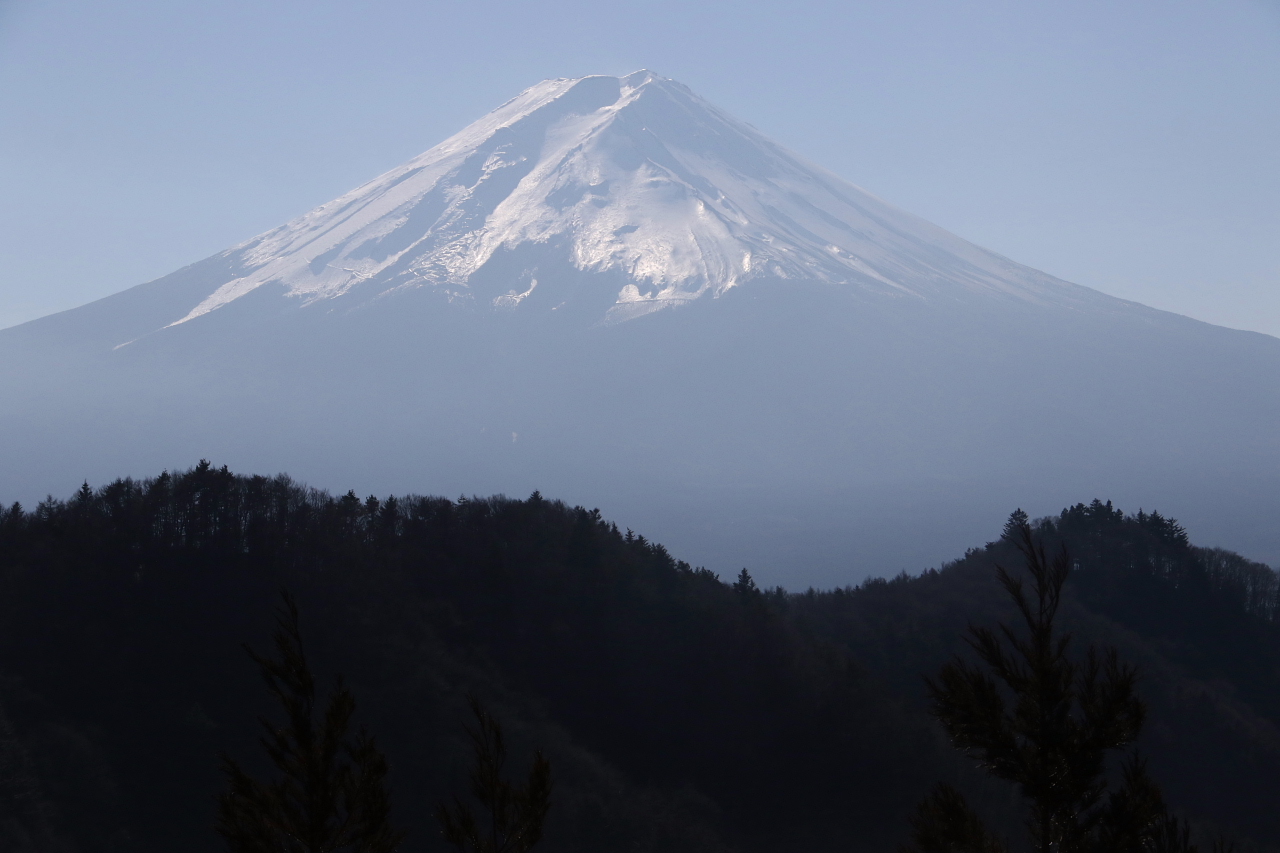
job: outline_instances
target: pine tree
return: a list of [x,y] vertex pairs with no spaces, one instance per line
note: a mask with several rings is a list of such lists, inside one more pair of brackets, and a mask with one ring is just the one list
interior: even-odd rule
[[[1065,547],[1050,561],[1041,542],[1035,540],[1025,514],[1018,510],[1007,523],[1004,536],[1023,554],[1031,580],[1029,596],[1022,580],[998,567],[998,580],[1013,601],[1025,625],[1023,633],[1001,623],[998,631],[971,626],[968,642],[985,669],[957,658],[943,667],[936,680],[926,679],[934,714],[955,744],[990,774],[1016,785],[1027,806],[1027,827],[1032,849],[1040,853],[1183,853],[1194,850],[1177,820],[1168,816],[1159,789],[1149,777],[1142,759],[1130,749],[1143,724],[1146,708],[1136,693],[1137,670],[1120,661],[1116,650],[1090,647],[1079,664],[1067,657],[1071,638],[1054,627],[1063,588],[1072,568]],[[914,818],[911,853],[1005,853],[1007,844],[994,834],[954,788],[941,783],[919,807]],[[1108,784],[1107,757],[1117,751],[1125,752],[1117,785]]]
[[486,812],[478,818],[472,808],[455,795],[452,805],[441,804],[436,813],[445,839],[462,853],[527,853],[541,840],[544,820],[549,809],[552,784],[550,765],[541,752],[536,752],[527,783],[522,787],[516,787],[502,777],[506,756],[504,737],[500,724],[474,696],[469,699],[476,727],[465,727],[472,742],[475,763],[470,780],[471,793]]
[[354,696],[339,680],[318,720],[314,679],[304,655],[295,601],[285,592],[274,638],[278,659],[270,659],[247,650],[260,668],[269,690],[286,714],[283,726],[262,718],[265,735],[260,741],[280,776],[266,783],[250,777],[233,759],[223,756],[223,768],[230,786],[219,798],[218,830],[233,853],[392,853],[403,836],[390,827],[390,801],[385,784],[388,764],[373,740],[363,730],[353,737],[348,733],[355,708]]
[[745,597],[753,597],[759,593],[759,589],[745,566],[740,572],[732,587],[737,593]]

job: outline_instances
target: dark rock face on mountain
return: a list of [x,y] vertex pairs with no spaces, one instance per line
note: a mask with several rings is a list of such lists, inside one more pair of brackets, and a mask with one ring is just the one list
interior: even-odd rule
[[384,491],[555,493],[630,520],[695,560],[724,569],[746,564],[785,584],[831,583],[953,556],[1016,504],[1043,512],[1095,493],[1177,514],[1213,541],[1265,559],[1280,559],[1280,530],[1266,522],[1280,507],[1280,339],[1205,325],[1062,282],[969,244],[796,157],[670,80],[641,73],[541,83],[412,162],[267,234],[152,283],[68,312],[0,332],[0,500],[30,500],[128,472],[184,467],[205,456],[256,470],[286,470],[316,485]]

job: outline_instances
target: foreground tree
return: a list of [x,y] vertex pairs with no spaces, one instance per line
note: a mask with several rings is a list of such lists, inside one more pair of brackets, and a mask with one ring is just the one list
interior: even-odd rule
[[[1021,633],[1001,623],[998,631],[971,626],[968,641],[983,666],[956,659],[944,666],[936,680],[927,680],[933,713],[955,744],[990,774],[1016,785],[1026,803],[1030,847],[1038,853],[1171,853],[1194,850],[1179,822],[1167,814],[1159,789],[1147,774],[1144,761],[1130,748],[1144,723],[1145,707],[1136,692],[1136,669],[1120,661],[1116,649],[1089,647],[1080,663],[1067,657],[1071,636],[1057,631],[1054,622],[1072,565],[1064,546],[1051,561],[1042,542],[1036,542],[1024,513],[1012,515],[1004,534],[1024,555],[1031,586],[998,567],[998,580],[1012,599],[1025,625]],[[970,807],[958,790],[941,783],[919,807],[913,821],[911,853],[1005,853],[1007,846]],[[1108,754],[1124,751],[1117,780],[1108,780]]]
[[500,724],[473,696],[469,701],[477,725],[465,728],[472,742],[475,761],[470,780],[471,792],[485,812],[478,817],[472,808],[455,795],[452,805],[442,803],[436,812],[445,839],[462,853],[525,853],[534,847],[542,837],[542,827],[549,808],[552,785],[550,765],[541,752],[536,752],[528,780],[523,787],[516,787],[502,777],[506,756],[505,742]]
[[263,657],[248,649],[285,716],[283,726],[262,718],[265,734],[261,742],[279,776],[273,781],[260,781],[247,774],[236,761],[223,756],[223,768],[229,780],[228,790],[219,797],[218,830],[232,853],[388,853],[395,850],[402,836],[391,828],[389,799],[385,784],[388,763],[364,730],[353,736],[349,733],[356,701],[340,679],[318,720],[315,683],[304,654],[295,601],[285,592],[274,636],[277,659]]

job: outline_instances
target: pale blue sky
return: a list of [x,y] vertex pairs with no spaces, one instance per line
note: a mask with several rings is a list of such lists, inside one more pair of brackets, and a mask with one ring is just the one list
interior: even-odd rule
[[0,0],[0,328],[148,281],[284,222],[421,152],[541,78],[651,69],[681,82],[800,153],[898,205],[1025,264],[1104,291],[1222,324],[1280,335],[1280,4],[1277,0],[1005,2],[483,2],[168,0]]

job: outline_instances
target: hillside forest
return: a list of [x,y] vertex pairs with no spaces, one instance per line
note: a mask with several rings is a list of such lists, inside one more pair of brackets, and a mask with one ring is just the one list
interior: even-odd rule
[[[1133,669],[1145,717],[1136,745],[1169,808],[1203,851],[1228,838],[1238,851],[1280,851],[1280,587],[1273,569],[1222,549],[1197,547],[1174,519],[1094,500],[1035,521],[1015,510],[1005,528],[946,565],[833,590],[760,589],[747,568],[724,579],[590,509],[542,497],[333,496],[282,477],[242,476],[204,462],[190,470],[84,488],[68,499],[0,509],[0,849],[7,851],[218,851],[228,849],[215,827],[228,756],[249,775],[270,775],[259,718],[280,714],[251,655],[271,651],[284,589],[296,604],[298,632],[321,694],[329,695],[340,676],[353,701],[352,718],[385,756],[390,815],[405,851],[445,851],[439,807],[467,789],[475,745],[466,733],[479,705],[503,728],[509,773],[520,778],[544,755],[552,787],[538,851],[887,851],[909,842],[917,806],[942,782],[962,795],[1010,850],[1027,849],[1020,792],[957,749],[936,715],[938,673],[978,659],[969,628],[1021,624],[998,566],[1023,579],[1026,561],[1015,534],[1024,527],[1046,554],[1069,554],[1056,625],[1072,637],[1065,654],[1082,660],[1088,646],[1111,647]],[[1100,771],[1113,782],[1126,771],[1115,755]]]

